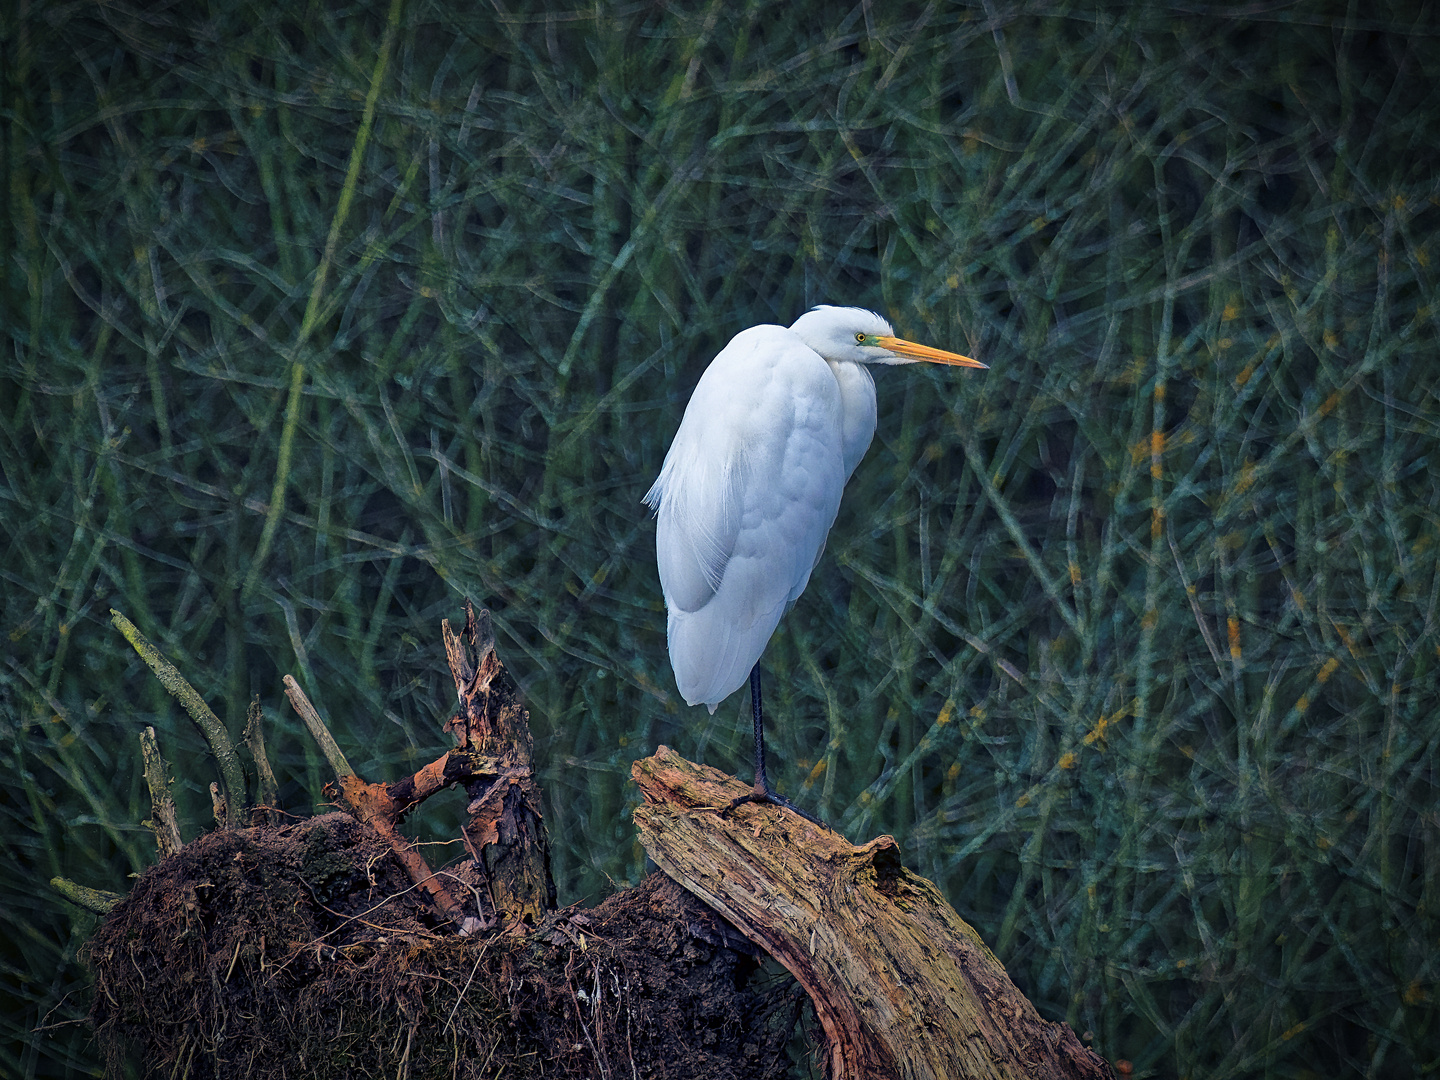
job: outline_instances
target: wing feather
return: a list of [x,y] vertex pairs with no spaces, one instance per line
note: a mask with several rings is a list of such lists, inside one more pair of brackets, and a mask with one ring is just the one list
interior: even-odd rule
[[742,332],[716,357],[700,380],[657,480],[645,500],[657,510],[657,559],[669,614],[669,647],[677,685],[688,703],[714,705],[743,684],[783,614],[804,589],[835,517],[848,471],[842,448],[840,390],[830,366],[784,327],[762,326]]

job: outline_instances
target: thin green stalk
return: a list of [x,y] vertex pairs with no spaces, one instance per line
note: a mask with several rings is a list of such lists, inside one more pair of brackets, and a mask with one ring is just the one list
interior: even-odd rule
[[360,169],[373,125],[376,106],[400,20],[404,0],[392,0],[383,37],[372,74],[360,125],[353,145],[345,178],[299,331],[290,351],[293,358],[274,481],[261,537],[241,591],[242,606],[252,593],[271,549],[283,510],[300,416],[306,369],[300,358],[318,321],[325,285],[357,187]]

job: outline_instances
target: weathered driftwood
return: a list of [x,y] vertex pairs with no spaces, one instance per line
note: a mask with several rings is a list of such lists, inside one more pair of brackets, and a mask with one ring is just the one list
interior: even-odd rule
[[635,763],[632,773],[646,800],[633,815],[645,850],[657,864],[784,965],[809,994],[827,1037],[827,1075],[835,1079],[880,1077],[1033,1080],[1037,1078],[1109,1078],[1108,1068],[1066,1025],[1044,1021],[1008,977],[999,961],[929,882],[903,869],[895,840],[885,835],[857,848],[837,834],[770,805],[748,805],[722,818],[715,810],[745,791],[744,784],[715,770],[689,762],[662,745],[654,756]]

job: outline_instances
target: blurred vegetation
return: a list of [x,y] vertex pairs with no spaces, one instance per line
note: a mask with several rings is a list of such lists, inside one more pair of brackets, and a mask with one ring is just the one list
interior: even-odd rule
[[[644,494],[704,364],[734,331],[831,301],[875,307],[905,335],[984,358],[989,373],[895,369],[879,374],[880,434],[848,490],[827,555],[766,654],[774,779],[857,841],[887,831],[987,938],[1027,995],[1143,1076],[1403,1076],[1440,1069],[1440,471],[1437,24],[1426,8],[1262,4],[1210,13],[1128,4],[596,4],[592,6],[74,3],[22,0],[4,9],[0,583],[7,646],[0,687],[0,1074],[92,1074],[81,947],[93,922],[47,886],[54,874],[115,891],[156,858],[136,736],[148,723],[173,763],[187,839],[207,827],[214,766],[185,717],[109,623],[116,607],[167,653],[237,736],[257,694],[288,812],[312,812],[327,771],[282,698],[280,676],[296,675],[363,775],[393,779],[437,755],[451,695],[437,628],[469,595],[490,608],[535,724],[562,901],[595,900],[644,868],[629,819],[628,763],[663,742],[748,778],[748,705],[738,694],[713,717],[676,699]],[[422,837],[447,837],[458,806],[418,823]]]

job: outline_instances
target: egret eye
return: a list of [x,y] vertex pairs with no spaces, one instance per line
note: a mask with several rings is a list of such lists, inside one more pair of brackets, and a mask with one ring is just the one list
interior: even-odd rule
[[866,335],[862,332],[856,332],[856,342],[863,344],[866,339]]

